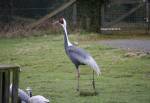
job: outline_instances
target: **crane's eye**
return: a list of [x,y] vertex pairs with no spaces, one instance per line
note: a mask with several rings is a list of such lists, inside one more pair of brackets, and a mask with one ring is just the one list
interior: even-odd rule
[[59,21],[59,23],[64,24],[63,18],[60,18]]

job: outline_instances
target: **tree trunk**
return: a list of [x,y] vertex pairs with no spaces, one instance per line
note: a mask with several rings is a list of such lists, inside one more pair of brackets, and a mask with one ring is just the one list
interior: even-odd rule
[[100,18],[101,12],[101,0],[92,0],[84,1],[86,0],[82,1],[84,0],[78,0],[77,3],[78,16],[77,14],[78,18],[78,22],[80,22],[77,24],[81,24],[79,26],[79,28],[81,28],[85,30],[91,32],[100,32],[100,24],[101,16]]

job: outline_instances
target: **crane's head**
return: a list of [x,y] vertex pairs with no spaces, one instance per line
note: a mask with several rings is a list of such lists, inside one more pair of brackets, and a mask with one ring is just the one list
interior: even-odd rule
[[31,97],[32,97],[32,89],[29,87],[27,87],[26,92],[27,90],[27,94]]
[[64,28],[66,28],[66,24],[67,26],[66,21],[64,18],[60,18],[59,20],[53,23],[54,24],[59,24]]

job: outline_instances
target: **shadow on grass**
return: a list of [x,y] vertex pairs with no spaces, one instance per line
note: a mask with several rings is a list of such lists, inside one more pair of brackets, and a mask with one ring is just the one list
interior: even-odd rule
[[125,74],[121,75],[117,75],[112,78],[129,78],[134,76],[129,74],[128,74]]
[[83,90],[79,92],[79,95],[84,97],[89,96],[97,96],[99,93],[96,91],[91,91]]

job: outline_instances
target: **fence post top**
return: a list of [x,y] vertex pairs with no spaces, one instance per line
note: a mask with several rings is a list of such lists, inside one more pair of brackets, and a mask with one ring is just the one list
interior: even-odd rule
[[0,70],[3,69],[19,69],[20,67],[21,66],[9,64],[0,64]]

